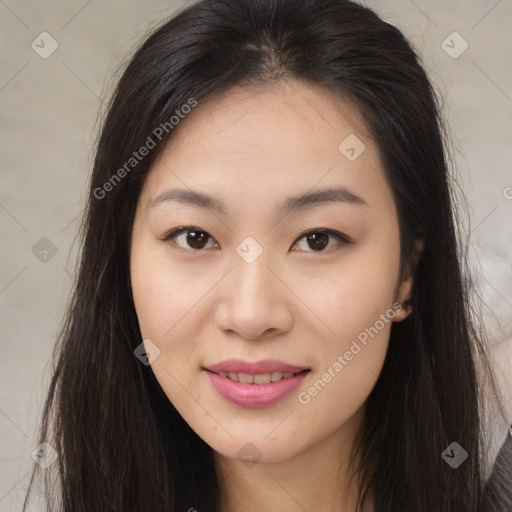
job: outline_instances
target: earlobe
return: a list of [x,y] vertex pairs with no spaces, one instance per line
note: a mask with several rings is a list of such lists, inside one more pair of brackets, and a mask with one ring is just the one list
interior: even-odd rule
[[402,279],[399,285],[398,302],[401,306],[401,308],[396,314],[393,321],[399,322],[404,320],[412,313],[414,308],[412,304],[413,300],[411,296],[414,284],[414,277],[418,262],[424,249],[425,243],[425,237],[416,239],[415,246],[415,251],[412,256],[412,261],[407,266],[403,273]]
[[404,320],[411,314],[413,310],[413,306],[410,301],[409,299],[400,304],[401,308],[398,312],[397,311],[393,319],[394,322],[400,322]]

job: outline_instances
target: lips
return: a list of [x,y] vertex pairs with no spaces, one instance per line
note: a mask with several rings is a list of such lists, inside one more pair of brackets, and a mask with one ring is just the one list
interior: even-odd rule
[[299,385],[310,369],[273,360],[266,360],[255,363],[239,360],[229,360],[202,368],[208,375],[215,389],[226,399],[233,403],[242,407],[263,407],[271,405],[279,401]]

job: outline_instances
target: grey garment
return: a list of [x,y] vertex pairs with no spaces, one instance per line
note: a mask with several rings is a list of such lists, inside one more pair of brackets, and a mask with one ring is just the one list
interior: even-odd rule
[[510,426],[508,434],[495,460],[490,477],[487,481],[484,490],[484,506],[481,512],[512,512],[512,426]]

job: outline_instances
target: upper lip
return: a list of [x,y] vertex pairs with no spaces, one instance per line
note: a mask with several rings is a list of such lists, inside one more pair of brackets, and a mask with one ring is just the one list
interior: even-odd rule
[[254,374],[252,375],[277,372],[284,373],[296,373],[309,368],[292,365],[287,363],[275,360],[263,360],[256,362],[251,362],[239,359],[231,359],[203,367],[205,369],[215,373],[226,372]]

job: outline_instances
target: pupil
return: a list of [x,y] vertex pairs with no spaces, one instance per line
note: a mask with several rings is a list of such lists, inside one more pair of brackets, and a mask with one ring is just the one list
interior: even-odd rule
[[[201,241],[205,241],[207,237],[205,233],[200,231],[190,231],[187,233],[189,233],[187,237],[187,243],[192,247],[197,249],[198,248],[202,248],[205,244],[201,244]],[[195,236],[200,239],[199,244],[196,238],[196,240],[195,241],[194,236]]]
[[327,242],[328,236],[326,233],[313,233],[308,236],[308,243],[312,249],[320,249],[324,247]]

